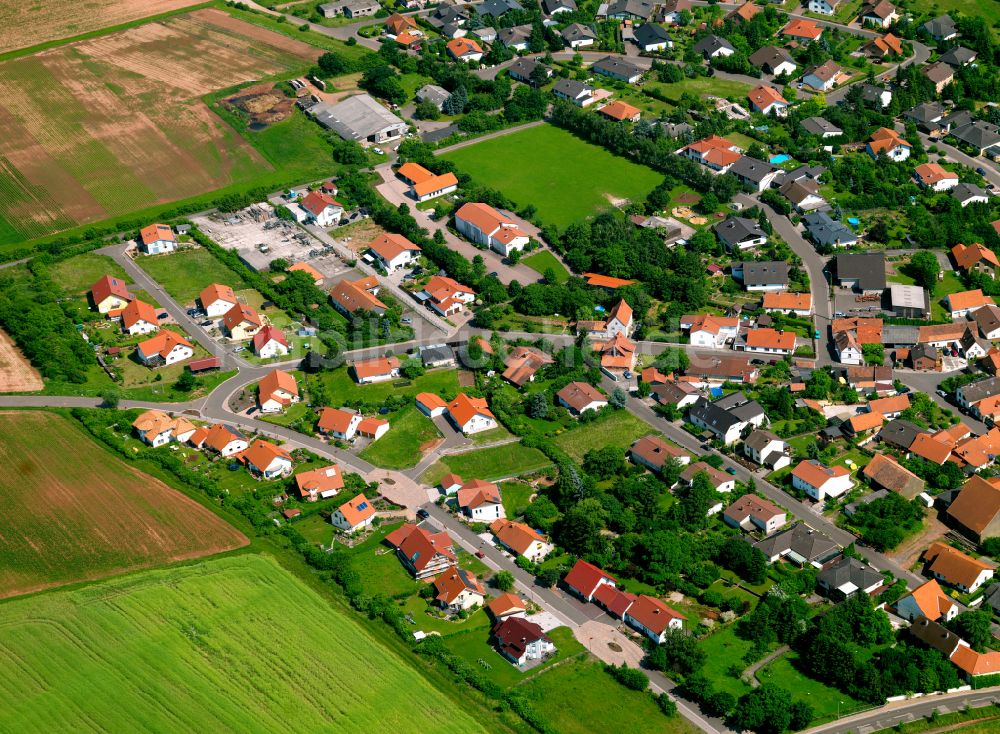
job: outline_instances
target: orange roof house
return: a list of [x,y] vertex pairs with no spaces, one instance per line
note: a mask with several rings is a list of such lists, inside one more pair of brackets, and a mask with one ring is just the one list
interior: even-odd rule
[[472,573],[460,568],[451,568],[434,579],[433,584],[436,592],[435,600],[441,607],[466,608],[482,602],[485,595],[485,591],[477,578]]
[[172,243],[167,248],[172,250],[172,244],[176,242],[176,236],[171,227],[165,224],[151,224],[140,229],[140,239],[144,249],[148,251],[150,247],[160,242]]
[[412,18],[398,13],[394,13],[385,20],[386,31],[394,35],[398,35],[405,32],[418,29],[417,22]]
[[928,564],[927,569],[936,579],[967,593],[973,593],[994,575],[994,567],[941,542],[933,542],[924,553],[924,560]]
[[415,524],[407,523],[398,528],[385,537],[385,542],[396,550],[398,556],[405,566],[416,578],[421,579],[440,573],[457,564],[457,559],[451,538],[447,532],[433,533]]
[[621,122],[623,121],[636,122],[640,119],[641,110],[620,100],[616,100],[602,107],[598,110],[601,114],[613,120]]
[[959,644],[951,656],[950,661],[969,677],[975,677],[1000,673],[1000,652],[992,651],[981,653],[974,650],[967,645]]
[[713,135],[685,146],[681,151],[685,155],[710,167],[719,170],[726,169],[742,157],[742,153],[738,152],[738,146],[725,138]]
[[[123,328],[131,333],[145,333],[156,329],[158,322],[156,310],[152,305],[134,298],[121,310],[121,321]],[[143,322],[147,325],[152,328],[143,327]]]
[[496,427],[496,418],[489,409],[486,398],[473,397],[463,393],[459,393],[454,400],[449,403],[447,409],[448,416],[463,433],[472,433]]
[[797,40],[810,41],[819,39],[823,33],[823,29],[814,22],[809,20],[793,19],[780,31],[780,35],[786,36]]
[[249,338],[263,325],[263,321],[255,309],[246,304],[237,303],[223,315],[223,325],[233,338]]
[[108,275],[104,275],[94,283],[90,290],[90,295],[95,306],[102,313],[120,309],[133,299],[123,279]]
[[390,379],[396,375],[400,366],[400,361],[397,357],[393,356],[358,361],[351,366],[351,370],[354,374],[356,380],[362,384]]
[[953,181],[956,185],[958,182],[958,176],[937,163],[927,163],[916,166],[914,170],[915,175],[919,183],[924,186],[934,188],[943,182]]
[[979,243],[968,246],[960,243],[954,246],[951,251],[952,257],[959,268],[966,271],[979,270],[991,273],[1000,267],[1000,261],[994,251]]
[[594,350],[601,355],[601,365],[604,370],[619,371],[630,370],[634,368],[636,353],[636,345],[619,331],[613,338],[605,342],[594,344]]
[[994,301],[992,297],[984,295],[981,289],[972,290],[949,294],[944,297],[953,317],[957,314],[962,315],[967,312],[971,311],[986,305],[994,305]]
[[547,539],[524,523],[505,519],[499,519],[491,523],[490,530],[501,544],[518,555],[534,561],[539,561],[552,550],[552,545],[548,543]]
[[320,219],[328,208],[338,209],[342,211],[343,206],[327,193],[318,190],[309,192],[298,204],[315,218]]
[[458,180],[455,174],[450,171],[440,175],[436,175],[424,181],[413,185],[412,189],[415,196],[418,200],[422,200],[426,197],[431,197],[431,195],[439,195],[458,186]]
[[871,400],[868,404],[869,411],[880,413],[887,416],[892,416],[906,410],[910,407],[910,400],[908,394],[904,394]]
[[364,494],[360,494],[341,505],[331,516],[331,524],[346,532],[352,533],[371,524],[376,515],[376,510],[372,502]]
[[432,417],[443,414],[447,409],[447,403],[439,396],[433,393],[423,392],[415,396],[415,400],[418,407],[423,412]]
[[812,297],[810,293],[772,292],[766,292],[763,297],[763,309],[770,310],[795,313],[807,313],[811,311],[812,307]]
[[295,378],[291,373],[275,369],[267,373],[258,384],[258,398],[263,412],[279,410],[299,400],[299,391]]
[[913,621],[922,615],[932,621],[952,619],[958,612],[958,608],[944,593],[936,580],[931,579],[900,599],[896,604],[897,613],[906,620]]
[[657,642],[662,642],[668,629],[680,629],[686,617],[671,608],[659,599],[645,595],[640,595],[636,601],[629,607],[624,618],[626,623],[640,630]]
[[953,447],[947,443],[936,438],[935,435],[922,433],[915,438],[909,449],[910,453],[941,466],[950,457]]
[[419,164],[411,161],[402,164],[397,170],[397,175],[412,185],[422,182],[434,177],[435,174]]
[[781,107],[787,107],[788,103],[780,93],[775,88],[765,85],[761,85],[751,90],[748,94],[748,98],[754,108],[759,111],[765,112],[774,105],[778,105]]
[[731,11],[725,16],[727,20],[731,20],[738,24],[752,20],[763,8],[751,2],[746,2]]
[[164,329],[155,336],[137,345],[137,354],[140,360],[148,364],[158,357],[168,364],[193,356],[193,345],[183,336],[175,332]]
[[884,153],[889,153],[899,147],[910,149],[912,148],[911,144],[907,141],[898,133],[894,130],[882,127],[877,129],[870,137],[866,147],[871,155],[876,157]]
[[535,373],[545,365],[553,364],[554,360],[547,354],[533,347],[517,346],[509,354],[502,377],[517,387],[521,387],[526,383],[533,380]]
[[320,285],[324,279],[324,277],[317,269],[305,262],[297,262],[288,267],[288,272],[302,272],[311,277],[316,285]]
[[342,472],[338,464],[332,464],[328,466],[308,471],[295,475],[296,485],[302,498],[311,501],[316,501],[320,498],[327,498],[335,495],[345,486]]
[[793,332],[778,331],[771,328],[756,328],[750,330],[746,335],[746,351],[789,353],[794,352],[796,338]]
[[876,428],[880,428],[884,423],[886,419],[881,413],[875,412],[868,412],[852,416],[848,421],[848,425],[851,433],[857,435]]
[[334,305],[344,313],[353,314],[359,311],[367,311],[381,315],[388,309],[386,305],[361,285],[359,281],[349,281],[345,279],[338,282],[330,291],[330,297]]
[[288,474],[291,470],[292,458],[289,452],[280,446],[258,438],[238,456],[252,473],[260,475],[264,478],[269,479]]
[[483,55],[483,50],[475,40],[463,37],[452,39],[446,44],[446,48],[449,54],[456,60],[464,60],[472,58],[479,58]]
[[498,620],[517,614],[524,613],[527,607],[523,599],[515,594],[507,592],[500,595],[486,604],[486,608],[495,619]]

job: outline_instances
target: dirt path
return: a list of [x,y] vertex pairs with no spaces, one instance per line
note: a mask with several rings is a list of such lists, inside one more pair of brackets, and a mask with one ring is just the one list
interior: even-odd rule
[[782,645],[761,660],[748,667],[741,676],[751,687],[756,688],[760,686],[761,682],[757,679],[756,674],[759,670],[782,655],[789,650],[788,645]]

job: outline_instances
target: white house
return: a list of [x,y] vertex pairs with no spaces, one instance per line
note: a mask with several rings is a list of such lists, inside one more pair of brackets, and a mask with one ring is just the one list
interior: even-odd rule
[[370,243],[368,247],[370,252],[385,271],[390,274],[401,268],[419,260],[421,248],[401,235],[392,233],[384,233]]
[[896,613],[905,620],[913,621],[922,616],[932,621],[951,621],[959,612],[959,606],[946,596],[936,580],[931,579],[910,592],[896,603]]
[[590,384],[579,381],[575,381],[568,384],[557,393],[557,401],[572,413],[578,416],[590,410],[598,411],[609,404],[602,393]]
[[457,492],[457,503],[460,510],[474,522],[490,522],[506,517],[499,488],[495,484],[479,479],[475,479],[463,485]]
[[278,413],[293,404],[299,402],[300,396],[296,379],[291,373],[275,369],[265,375],[258,384],[258,402],[262,413]]
[[225,458],[240,453],[248,448],[249,442],[239,433],[223,424],[214,424],[201,436],[192,437],[191,442],[197,446],[205,447],[220,454]]
[[660,600],[646,595],[640,595],[636,601],[630,606],[624,616],[625,623],[647,636],[654,642],[659,644],[665,641],[668,630],[678,630],[682,629],[685,617],[668,606]]
[[808,9],[810,12],[827,15],[833,15],[839,3],[839,0],[809,0],[808,5]]
[[259,357],[264,358],[270,358],[287,355],[289,351],[289,346],[287,340],[282,332],[269,324],[255,334],[252,341],[254,353]]
[[336,439],[350,441],[357,433],[358,428],[364,417],[357,413],[335,408],[322,408],[316,428],[323,434],[331,436]]
[[265,479],[273,479],[292,474],[292,457],[285,449],[267,441],[257,439],[239,456],[251,473]]
[[370,526],[376,517],[376,511],[371,501],[366,498],[364,494],[361,494],[341,505],[331,516],[331,523],[340,530],[346,533],[353,533]]
[[965,593],[973,594],[995,575],[993,567],[956,549],[941,542],[933,542],[924,553],[924,560],[928,564],[927,569],[934,578]]
[[482,203],[469,202],[463,205],[455,214],[456,228],[473,242],[487,246],[505,256],[516,250],[522,250],[529,242],[529,238],[514,221],[494,208]]
[[912,145],[904,139],[894,130],[886,128],[880,128],[872,134],[866,146],[866,150],[870,156],[874,158],[885,157],[896,162],[906,161],[911,155]]
[[809,496],[818,501],[823,501],[828,497],[839,497],[851,489],[853,485],[849,471],[841,466],[828,467],[815,460],[803,460],[792,472],[793,487],[804,492]]
[[463,569],[452,567],[434,579],[435,601],[440,607],[455,612],[465,610],[482,605],[485,600],[485,591],[475,575]]
[[496,641],[498,651],[515,665],[523,667],[528,661],[539,660],[554,653],[556,648],[552,640],[545,635],[541,627],[537,624],[519,616],[513,616],[502,620],[493,627],[492,634]]
[[206,287],[199,296],[202,310],[208,318],[217,318],[224,315],[237,305],[238,301],[233,290],[230,286],[214,283]]
[[150,224],[140,230],[139,249],[147,255],[153,255],[169,253],[175,251],[177,243],[176,236],[170,226],[163,224]]
[[834,346],[839,362],[843,364],[855,365],[859,365],[863,363],[863,354],[862,347],[853,331],[841,331],[834,335]]
[[743,446],[743,452],[745,456],[758,465],[766,466],[773,472],[790,465],[791,459],[789,445],[777,436],[767,431],[761,430],[755,430],[745,440]]
[[681,329],[689,332],[691,346],[722,348],[727,342],[736,338],[739,330],[739,319],[734,317],[720,317],[708,314],[682,316],[680,325]]
[[307,214],[310,221],[321,227],[331,227],[338,223],[343,213],[343,206],[326,193],[318,190],[311,192],[300,201],[299,205]]
[[469,435],[497,428],[498,424],[495,417],[489,409],[485,398],[472,397],[464,393],[460,393],[447,407],[447,416],[456,427],[465,435]]
[[121,312],[120,319],[123,331],[131,335],[139,335],[153,333],[159,329],[156,310],[153,306],[138,299],[134,299],[128,303]]
[[167,366],[181,362],[193,356],[194,352],[193,346],[186,338],[175,332],[164,330],[155,336],[137,345],[136,356],[146,366],[154,367]]
[[554,546],[543,536],[528,526],[519,522],[503,519],[498,519],[491,523],[490,529],[498,543],[518,556],[522,556],[533,562],[540,562],[554,550]]

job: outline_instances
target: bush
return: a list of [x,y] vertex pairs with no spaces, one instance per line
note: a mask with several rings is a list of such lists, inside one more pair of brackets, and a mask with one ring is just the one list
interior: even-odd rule
[[643,672],[637,669],[628,667],[624,663],[620,666],[610,665],[606,665],[605,670],[617,681],[628,689],[639,691],[645,691],[649,685],[649,680]]

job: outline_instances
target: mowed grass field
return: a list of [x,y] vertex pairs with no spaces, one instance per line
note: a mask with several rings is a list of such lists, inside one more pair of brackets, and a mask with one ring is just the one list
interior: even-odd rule
[[216,9],[204,9],[0,63],[0,209],[0,245],[9,244],[258,179],[275,168],[229,125],[214,115],[200,97],[251,79],[301,69],[319,56],[320,50],[302,42],[244,22]]
[[499,190],[521,207],[531,204],[535,206],[542,221],[562,227],[612,207],[612,199],[641,202],[664,177],[653,170],[614,155],[599,147],[583,141],[558,128],[544,124],[529,129],[491,139],[450,152],[443,155],[479,183]]
[[556,437],[554,443],[569,454],[575,461],[581,461],[589,450],[613,446],[626,450],[636,439],[654,432],[645,422],[624,410],[613,412],[602,418],[572,429]]
[[59,731],[288,732],[348,733],[386,731],[402,734],[471,734],[485,731],[468,713],[414,672],[408,663],[375,641],[361,625],[332,606],[267,556],[243,554],[170,569],[149,571],[78,590],[51,593],[6,604],[0,630],[0,679],[8,696],[0,711],[0,730],[29,734]]
[[175,299],[182,304],[192,304],[208,284],[217,283],[230,286],[235,291],[244,290],[249,286],[239,275],[230,269],[206,250],[200,248],[184,249],[170,254],[139,258],[138,264]]
[[138,568],[143,568],[178,560],[191,559],[244,546],[248,541],[242,534],[195,501],[154,478],[137,471],[94,443],[66,418],[48,412],[0,411],[0,459],[8,469],[0,475],[0,516],[4,517],[0,538],[0,599],[73,582],[96,579]]

